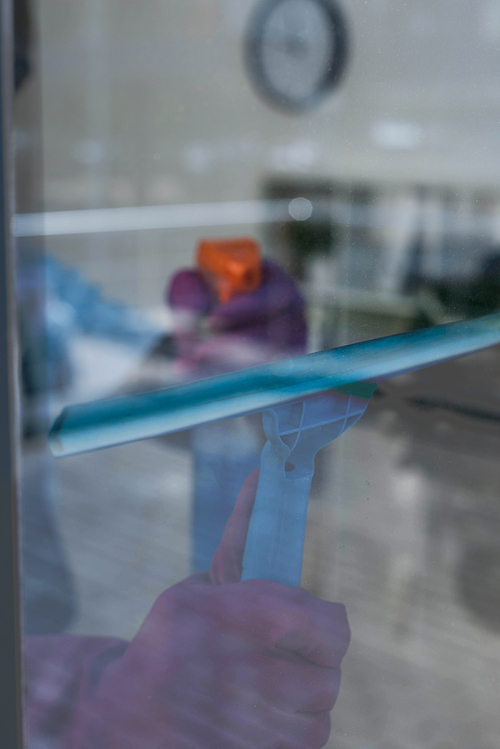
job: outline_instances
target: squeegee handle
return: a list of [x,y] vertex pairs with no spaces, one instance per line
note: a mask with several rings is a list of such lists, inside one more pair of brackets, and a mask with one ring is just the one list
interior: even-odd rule
[[284,466],[273,460],[272,447],[268,442],[264,449],[261,462],[261,469],[253,512],[249,526],[244,554],[242,580],[255,579],[269,580],[291,586],[300,586],[308,505],[312,474],[294,478],[287,478]]

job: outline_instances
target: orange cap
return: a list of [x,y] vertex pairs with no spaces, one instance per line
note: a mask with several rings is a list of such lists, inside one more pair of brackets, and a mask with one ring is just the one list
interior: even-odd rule
[[200,241],[197,254],[197,263],[199,268],[214,286],[220,302],[225,303],[237,294],[251,292],[260,286],[262,278],[262,263],[260,249],[256,241],[250,238],[232,238],[230,239],[208,239]]

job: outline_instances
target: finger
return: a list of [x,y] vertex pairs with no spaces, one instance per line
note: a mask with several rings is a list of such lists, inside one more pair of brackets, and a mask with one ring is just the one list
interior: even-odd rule
[[350,641],[350,631],[345,606],[339,603],[330,603],[310,596],[315,605],[311,605],[310,622],[298,623],[277,640],[275,647],[297,654],[310,661],[319,665],[332,668],[339,667],[347,651]]
[[258,686],[258,693],[264,695],[269,703],[282,710],[289,712],[303,712],[318,713],[332,710],[338,697],[340,685],[340,669],[321,667],[291,653],[283,653],[276,656],[262,651],[254,662],[256,666],[255,672],[259,675]]
[[267,739],[262,745],[264,749],[312,749],[322,749],[329,740],[331,726],[329,712],[319,713],[288,713],[269,707],[267,725]]
[[245,546],[248,527],[253,509],[259,476],[259,469],[255,469],[247,478],[243,485],[232,513],[226,525],[221,542],[213,557],[209,572],[212,585],[218,585],[239,582],[241,577],[243,555]]
[[339,694],[341,678],[341,668],[329,669],[328,684],[312,694],[310,698],[303,703],[297,712],[300,712],[313,714],[328,713],[332,711],[336,703]]
[[197,615],[216,622],[218,631],[223,632],[227,629],[242,636],[245,640],[258,646],[263,646],[275,652],[291,652],[323,667],[338,668],[349,646],[350,632],[344,605],[336,603],[330,603],[314,597],[301,588],[285,586],[274,582],[258,580],[249,580],[240,583],[215,586],[203,585],[176,586],[172,591],[177,593],[177,606],[181,609],[196,611]]
[[[246,581],[242,587],[251,582],[265,589],[267,601],[261,603],[265,608],[265,616],[263,622],[263,635],[267,642],[272,642],[274,648],[294,653],[323,667],[338,668],[348,648],[350,640],[350,630],[344,605],[339,603],[331,603],[312,596],[301,588],[290,588],[274,583],[266,583],[262,581]],[[280,597],[273,591],[271,586],[282,588]]]
[[236,702],[227,701],[216,713],[209,716],[198,735],[200,740],[199,747],[216,747],[222,749],[320,749],[327,743],[330,732],[330,716],[328,711],[315,713],[305,712],[293,712],[282,710],[264,700],[262,695],[248,694],[250,699]]
[[306,749],[320,749],[327,743],[330,732],[330,717],[328,712],[320,713],[292,713],[281,710],[270,704],[257,695],[252,695],[251,701],[241,702],[226,701],[222,706],[206,705],[205,710],[187,711],[176,709],[174,723],[179,737],[190,736],[189,746],[198,749],[205,747],[217,747],[217,749]]

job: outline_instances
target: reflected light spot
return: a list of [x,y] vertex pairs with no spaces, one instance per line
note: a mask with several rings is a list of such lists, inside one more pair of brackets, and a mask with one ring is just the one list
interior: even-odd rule
[[312,215],[313,207],[311,202],[305,198],[299,197],[294,199],[290,202],[288,210],[291,217],[298,221],[304,221],[308,219]]

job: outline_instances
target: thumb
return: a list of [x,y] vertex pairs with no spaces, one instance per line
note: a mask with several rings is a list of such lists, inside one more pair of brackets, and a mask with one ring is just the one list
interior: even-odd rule
[[232,513],[227,523],[220,543],[213,557],[209,572],[211,583],[217,585],[239,582],[241,577],[243,557],[247,533],[256,494],[259,475],[259,469],[256,469],[248,476],[243,485]]

